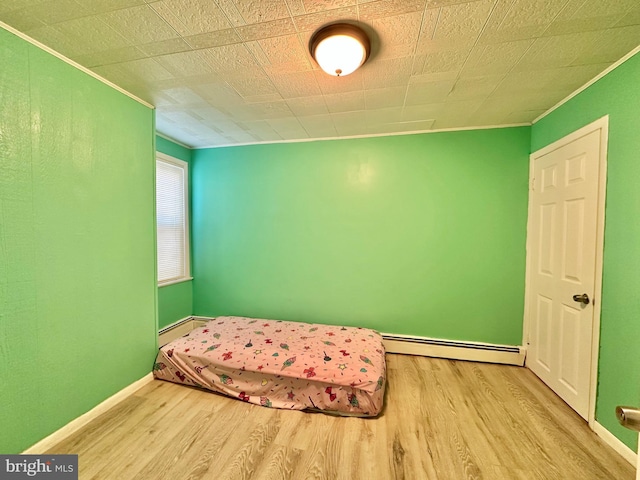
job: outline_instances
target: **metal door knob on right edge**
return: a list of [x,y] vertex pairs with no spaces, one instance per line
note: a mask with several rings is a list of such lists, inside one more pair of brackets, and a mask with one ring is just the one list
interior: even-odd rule
[[622,406],[618,406],[616,409],[616,415],[620,424],[625,427],[632,430],[640,431],[640,409],[635,408],[631,407]]
[[584,305],[588,305],[590,302],[590,300],[587,294],[585,293],[581,295],[573,295],[573,297],[572,297],[575,302],[583,303]]

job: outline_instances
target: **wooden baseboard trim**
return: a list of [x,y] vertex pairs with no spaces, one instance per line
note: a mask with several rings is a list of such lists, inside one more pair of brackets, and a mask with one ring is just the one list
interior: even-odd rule
[[637,462],[637,455],[634,451],[621,441],[600,423],[595,420],[591,426],[591,427],[598,437],[599,437],[608,445],[618,453],[627,461],[636,468]]
[[523,347],[488,344],[473,342],[463,342],[435,339],[424,337],[416,337],[383,333],[383,342],[388,353],[406,354],[460,360],[523,366],[525,359],[525,352]]
[[73,420],[61,428],[22,452],[24,454],[42,454],[71,435],[96,418],[134,393],[145,385],[153,381],[153,373],[148,374],[113,395],[102,402],[92,409]]

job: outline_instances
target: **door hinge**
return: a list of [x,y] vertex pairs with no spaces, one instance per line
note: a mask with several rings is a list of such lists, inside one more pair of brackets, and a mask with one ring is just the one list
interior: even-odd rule
[[535,178],[531,178],[530,183],[530,189],[531,191],[535,191]]

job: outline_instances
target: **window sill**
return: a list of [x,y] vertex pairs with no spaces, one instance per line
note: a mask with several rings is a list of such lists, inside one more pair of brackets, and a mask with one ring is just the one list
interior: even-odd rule
[[173,279],[161,282],[158,283],[158,288],[176,284],[193,280],[193,277],[183,277],[181,278]]

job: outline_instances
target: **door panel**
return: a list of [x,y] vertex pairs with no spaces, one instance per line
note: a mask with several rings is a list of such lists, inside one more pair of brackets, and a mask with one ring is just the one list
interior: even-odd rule
[[588,305],[574,301],[573,296],[586,293],[592,300],[594,296],[599,184],[601,135],[599,129],[586,134],[547,153],[537,156],[532,154],[533,190],[530,195],[531,209],[529,237],[530,265],[528,273],[527,296],[529,332],[527,366],[584,418],[588,418],[590,396],[592,337],[594,317],[593,300]]

